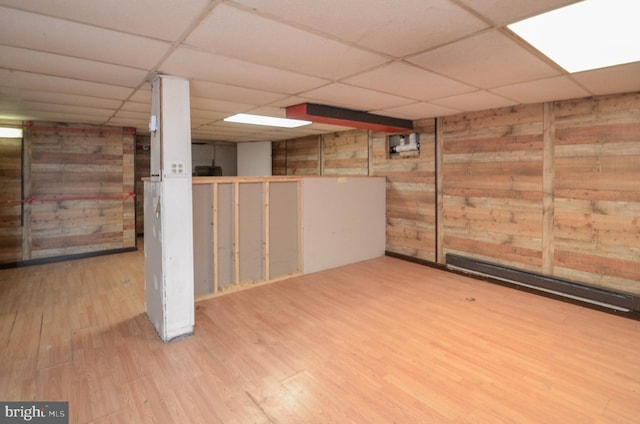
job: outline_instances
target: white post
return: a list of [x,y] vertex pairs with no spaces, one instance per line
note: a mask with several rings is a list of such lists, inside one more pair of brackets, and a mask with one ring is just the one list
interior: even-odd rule
[[156,76],[152,82],[152,115],[150,120],[151,142],[151,179],[145,182],[145,310],[163,342],[167,342],[193,333],[194,321],[194,282],[191,150],[189,84],[187,79],[168,76]]

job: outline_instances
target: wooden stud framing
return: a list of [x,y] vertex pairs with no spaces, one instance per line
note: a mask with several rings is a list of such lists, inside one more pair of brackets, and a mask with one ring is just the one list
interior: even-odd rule
[[[302,183],[300,177],[292,176],[283,176],[281,177],[271,177],[267,180],[260,177],[232,177],[228,178],[220,177],[211,178],[201,177],[194,179],[193,184],[206,184],[211,185],[212,197],[212,217],[213,227],[211,232],[212,254],[212,268],[213,290],[209,293],[201,294],[196,297],[197,301],[219,296],[301,275],[303,269],[302,262],[303,258],[302,245],[302,214],[301,209]],[[296,182],[298,215],[297,222],[297,262],[295,271],[272,278],[271,273],[271,240],[272,234],[270,229],[271,211],[271,182]],[[263,224],[262,233],[264,238],[263,245],[263,279],[258,281],[240,281],[241,258],[240,251],[240,189],[242,184],[258,183],[262,185]],[[234,275],[231,284],[220,286],[220,259],[219,255],[220,247],[219,233],[220,217],[220,184],[226,184],[231,186],[233,190],[232,198],[233,232],[232,239],[233,271]]]
[[219,241],[218,226],[219,228],[218,213],[219,204],[218,193],[219,184],[213,182],[212,187],[212,235],[211,233],[213,250],[212,254],[213,270],[212,268],[213,276],[213,293],[217,294],[219,290]]
[[233,192],[234,206],[234,241],[233,245],[234,263],[234,283],[237,285],[240,281],[240,212],[239,214],[240,206],[240,182],[236,180],[233,184],[234,194]]
[[270,184],[268,180],[263,183],[263,224],[264,228],[263,253],[263,278],[268,281],[270,278]]

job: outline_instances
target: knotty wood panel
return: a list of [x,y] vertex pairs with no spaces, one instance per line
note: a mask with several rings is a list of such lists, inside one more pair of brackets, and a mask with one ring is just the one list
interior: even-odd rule
[[22,139],[0,138],[0,263],[10,263],[20,261],[22,257],[22,206],[20,202],[22,194]]
[[135,209],[134,200],[130,193],[134,193],[134,134],[123,129],[106,127],[53,125],[45,123],[36,123],[26,130],[25,141],[28,145],[29,183],[25,185],[25,196],[34,197],[26,225],[28,253],[22,260],[46,258],[135,247]]
[[286,175],[320,175],[320,138],[317,136],[310,136],[286,141]]
[[325,135],[323,138],[322,153],[322,175],[336,175],[340,176],[357,175],[368,175],[369,172],[368,167],[369,160],[368,151],[368,132],[363,130],[340,132]]
[[554,104],[556,129],[555,136],[555,210],[554,216],[555,248],[554,273],[559,276],[618,291],[640,294],[640,93],[558,102]]
[[443,117],[442,122],[442,187],[443,195],[442,216],[443,246],[445,254],[450,252],[536,272],[542,272],[543,128],[543,104],[537,104]]
[[276,176],[283,175],[287,175],[287,141],[276,141],[272,143],[272,175]]
[[387,133],[373,133],[371,145],[371,176],[385,176],[387,180],[386,195],[386,250],[392,252],[430,261],[436,261],[436,222],[435,165],[434,145],[435,141],[435,120],[430,119],[417,122],[416,129],[420,138],[420,155],[408,157],[388,157]]

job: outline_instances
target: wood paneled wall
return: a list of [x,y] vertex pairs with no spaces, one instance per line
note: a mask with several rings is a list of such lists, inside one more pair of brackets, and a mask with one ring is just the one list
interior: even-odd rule
[[368,131],[348,131],[343,132],[328,134],[322,137],[322,155],[321,159],[322,167],[322,175],[369,175],[368,135]]
[[135,191],[136,195],[135,200],[136,219],[135,226],[136,235],[140,235],[144,233],[144,185],[143,178],[150,177],[150,136],[146,135],[136,135],[135,171]]
[[14,247],[16,252],[22,249],[20,257],[16,262],[122,249],[135,247],[134,172],[134,133],[125,129],[98,127],[83,125],[66,125],[37,122],[25,128],[23,181],[25,202],[22,223],[22,237]]
[[[304,172],[318,175],[329,170],[334,176],[360,172],[387,177],[387,251],[444,264],[446,252],[625,293],[640,294],[640,92],[592,98],[526,105],[456,115],[414,122],[422,144],[419,155],[398,158],[388,156],[387,134],[354,131],[328,136],[320,143],[317,137],[281,142],[275,159],[287,175]],[[367,136],[369,144],[354,141]],[[343,163],[337,157],[348,158]]]
[[442,226],[443,254],[454,253],[534,272],[542,272],[542,258],[543,114],[543,104],[537,104],[458,115],[442,118],[440,146],[442,150]]
[[387,251],[429,261],[436,261],[435,152],[434,148],[435,138],[435,120],[431,119],[415,123],[420,139],[420,150],[418,156],[390,157],[386,133],[372,133],[372,150],[371,175],[387,177],[386,199],[387,221],[386,233]]
[[554,158],[554,252],[553,273],[561,277],[588,282],[594,285],[640,294],[640,93],[558,102],[553,105],[555,135]]
[[22,139],[0,138],[0,263],[9,263],[16,262],[22,259],[22,205],[20,201],[22,194]]
[[[276,161],[276,167],[272,167],[272,175],[320,175],[320,158],[321,138],[318,136],[309,136],[293,140],[288,140],[284,142],[285,146],[274,153],[272,149],[272,162]],[[282,172],[284,170],[284,174],[279,174],[275,172]],[[284,161],[284,168],[282,165]]]

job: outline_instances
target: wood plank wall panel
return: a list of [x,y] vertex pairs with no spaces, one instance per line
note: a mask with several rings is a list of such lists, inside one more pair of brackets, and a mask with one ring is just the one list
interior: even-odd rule
[[536,104],[444,117],[442,121],[443,152],[442,175],[443,204],[442,217],[443,245],[445,254],[450,252],[534,272],[542,272],[543,124],[543,104]]
[[320,175],[320,144],[321,138],[318,136],[309,136],[293,140],[286,141],[286,175]]
[[272,175],[287,175],[287,141],[277,141],[272,143]]
[[150,177],[150,137],[147,135],[136,135],[135,169],[135,191],[136,195],[135,202],[136,215],[135,226],[136,235],[140,235],[144,233],[144,184],[142,179]]
[[323,136],[322,143],[322,175],[332,176],[365,175],[369,175],[368,132],[364,130],[357,130],[355,131],[349,131],[333,133]]
[[[57,257],[126,248],[135,246],[134,199],[126,195],[134,191],[134,136],[123,129],[75,125],[71,126],[36,123],[25,132],[30,151],[30,170],[28,191],[24,196],[32,196],[36,201],[30,206],[30,219],[26,224],[29,228],[29,256],[23,260]],[[76,199],[70,200],[50,201],[53,199]],[[104,195],[114,199],[103,199]]]
[[436,219],[435,186],[435,120],[429,119],[415,123],[420,139],[420,151],[417,157],[390,157],[388,152],[387,133],[373,133],[371,147],[371,176],[385,176],[387,180],[386,195],[386,250],[392,252],[429,261],[436,261]]
[[12,263],[22,260],[22,206],[20,202],[22,194],[22,139],[16,139],[0,138],[0,263]]
[[135,170],[135,158],[136,142],[135,133],[132,129],[131,131],[125,131],[122,137],[122,148],[123,152],[122,157],[122,193],[134,193],[134,198],[129,197],[122,199],[123,217],[122,248],[131,248],[136,246],[136,204],[135,193],[136,189]]
[[640,294],[640,93],[557,102],[554,104],[555,126],[555,189],[554,240],[555,246],[554,275],[618,291]]

